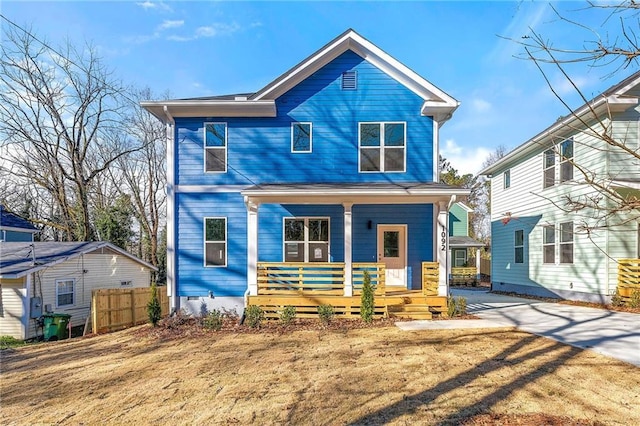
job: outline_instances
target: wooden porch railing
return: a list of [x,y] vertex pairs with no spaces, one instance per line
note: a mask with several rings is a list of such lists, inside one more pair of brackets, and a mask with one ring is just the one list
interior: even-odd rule
[[381,296],[385,295],[385,267],[384,263],[354,263],[352,267],[352,273],[353,295],[361,295],[364,278],[364,272],[367,271],[370,277],[372,286],[374,286],[376,296]]
[[620,259],[618,262],[618,292],[622,297],[627,298],[631,297],[633,290],[640,290],[640,259]]
[[299,263],[295,262],[281,263],[269,263],[259,262],[258,267],[258,294],[262,295],[273,294],[288,294],[295,295],[303,293],[307,294],[330,295],[342,296],[344,292],[344,263]]
[[422,282],[422,292],[424,296],[438,296],[439,274],[439,264],[436,262],[422,262],[421,270]]

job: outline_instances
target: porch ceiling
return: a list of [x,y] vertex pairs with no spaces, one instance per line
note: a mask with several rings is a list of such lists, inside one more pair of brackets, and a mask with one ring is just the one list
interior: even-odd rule
[[271,203],[286,204],[419,204],[443,202],[449,202],[454,196],[465,196],[469,194],[470,190],[436,183],[406,183],[401,184],[383,183],[372,183],[360,184],[349,183],[347,184],[272,184],[255,186],[242,191],[242,195],[251,202],[257,204],[267,204]]

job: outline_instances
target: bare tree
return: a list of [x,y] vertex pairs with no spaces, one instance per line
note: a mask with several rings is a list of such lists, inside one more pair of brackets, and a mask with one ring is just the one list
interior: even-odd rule
[[123,109],[128,104],[122,85],[115,80],[90,45],[79,49],[69,43],[55,50],[39,40],[30,32],[15,25],[8,24],[3,27],[3,41],[0,48],[0,133],[3,137],[0,143],[6,156],[0,164],[0,168],[5,175],[10,177],[15,187],[30,185],[37,187],[38,195],[45,195],[51,208],[49,215],[38,218],[42,224],[59,231],[58,235],[67,240],[91,240],[94,236],[91,214],[90,196],[97,179],[115,162],[141,148],[123,135],[121,127]]

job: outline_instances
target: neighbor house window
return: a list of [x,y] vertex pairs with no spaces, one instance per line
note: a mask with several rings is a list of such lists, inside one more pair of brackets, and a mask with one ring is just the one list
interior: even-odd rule
[[573,179],[573,164],[574,148],[573,139],[567,139],[560,144],[560,152],[561,156],[560,161],[560,182],[565,182]]
[[341,84],[342,90],[356,90],[357,88],[357,72],[355,71],[347,71],[342,73],[342,79]]
[[547,225],[543,227],[543,263],[551,264],[555,263],[555,225]]
[[503,185],[504,189],[508,189],[510,186],[510,170],[508,170],[504,172],[503,181]]
[[121,286],[132,286],[132,281],[128,280],[129,281],[121,281]]
[[308,153],[312,152],[312,123],[292,123],[291,128],[291,152],[298,153]]
[[307,217],[305,218],[285,218],[284,223],[284,262],[329,262],[329,218],[321,218]]
[[524,263],[524,234],[523,230],[516,230],[514,236],[514,263]]
[[56,299],[58,307],[74,305],[75,301],[75,280],[71,279],[66,280],[56,280]]
[[555,185],[555,153],[553,149],[549,149],[544,152],[543,180],[543,187],[547,188]]
[[210,122],[205,124],[204,129],[205,133],[204,137],[205,147],[205,172],[213,172],[222,173],[227,171],[227,123],[216,123]]
[[560,263],[573,263],[573,253],[574,249],[573,238],[573,222],[566,222],[560,224],[560,239],[559,243]]
[[204,250],[205,254],[204,259],[205,266],[210,267],[221,267],[226,266],[227,260],[227,228],[226,218],[204,218],[204,236],[205,234]]
[[405,172],[406,136],[405,123],[385,122],[379,123],[360,123],[359,128],[359,168],[360,172]]
[[455,250],[454,253],[454,267],[462,267],[466,266],[467,262],[467,253],[466,249],[462,249],[464,250]]

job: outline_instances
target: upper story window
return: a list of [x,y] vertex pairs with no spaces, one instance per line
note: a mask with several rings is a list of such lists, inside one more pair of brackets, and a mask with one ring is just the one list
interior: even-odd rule
[[376,123],[360,123],[359,128],[359,172],[404,172],[406,160],[406,127],[405,123],[399,122],[380,122]]
[[524,263],[524,230],[516,230],[514,234],[514,263]]
[[355,71],[347,71],[342,73],[341,86],[342,90],[356,90],[357,88],[357,72]]
[[312,152],[312,123],[292,123],[291,128],[291,152],[298,153],[308,153]]
[[329,262],[329,218],[305,217],[307,218],[285,218],[284,223],[284,262]]
[[65,280],[56,280],[56,302],[58,307],[74,305],[75,301],[75,279],[67,279]]
[[553,149],[549,149],[544,152],[543,176],[543,188],[547,188],[555,185],[555,153]]
[[503,178],[503,188],[506,189],[510,188],[510,170],[506,170],[504,173]]
[[222,267],[226,266],[227,260],[227,241],[226,218],[204,218],[204,250],[205,254],[204,259],[204,266],[211,267]]
[[204,124],[204,129],[205,133],[204,138],[204,142],[205,172],[223,173],[227,171],[227,123],[222,123],[209,122]]
[[573,164],[574,148],[573,139],[571,138],[564,141],[560,144],[560,182],[565,182],[573,179]]

